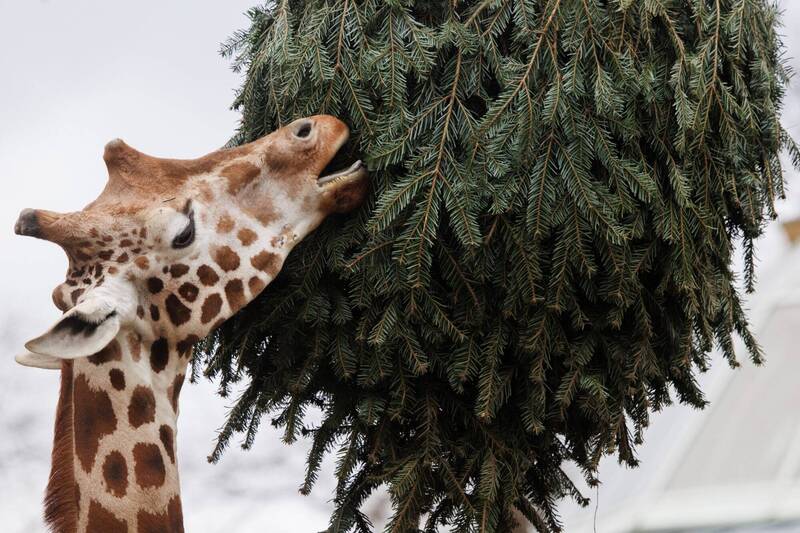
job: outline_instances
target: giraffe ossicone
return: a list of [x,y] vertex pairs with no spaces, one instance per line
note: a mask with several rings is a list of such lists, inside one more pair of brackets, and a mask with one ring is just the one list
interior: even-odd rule
[[346,125],[334,117],[322,115],[297,120],[247,145],[215,152],[194,160],[163,159],[142,154],[118,139],[106,144],[104,156],[110,178],[100,196],[81,211],[63,214],[42,210],[24,209],[15,226],[16,233],[52,241],[65,249],[69,264],[66,280],[53,291],[53,302],[64,314],[49,330],[25,344],[27,350],[14,358],[21,365],[61,370],[61,387],[56,419],[51,472],[45,499],[45,519],[52,532],[63,533],[183,531],[175,442],[179,394],[194,344],[256,297],[275,278],[292,248],[332,213],[350,211],[362,203],[368,187],[366,171],[360,161],[328,173],[350,134]]

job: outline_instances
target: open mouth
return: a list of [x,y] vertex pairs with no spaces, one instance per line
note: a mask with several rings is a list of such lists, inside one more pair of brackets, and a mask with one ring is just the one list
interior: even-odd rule
[[318,185],[322,185],[346,179],[357,175],[364,171],[364,166],[361,160],[358,160],[345,169],[328,174],[320,176],[317,180]]
[[354,154],[354,149],[348,141],[344,146],[342,146],[324,169],[317,179],[317,185],[322,186],[337,182],[346,181],[363,177],[366,173],[366,169],[363,163],[360,159],[351,164],[347,165],[347,161],[352,161]]

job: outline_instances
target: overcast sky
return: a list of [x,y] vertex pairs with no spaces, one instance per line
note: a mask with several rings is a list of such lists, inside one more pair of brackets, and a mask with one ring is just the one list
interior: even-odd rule
[[53,244],[13,236],[13,224],[20,209],[28,207],[66,211],[77,210],[97,196],[107,178],[102,158],[103,144],[117,136],[146,153],[179,158],[200,156],[224,144],[237,126],[237,114],[228,109],[239,80],[218,53],[219,45],[236,29],[246,26],[247,18],[242,14],[254,1],[195,2],[183,1],[92,2],[80,0],[16,1],[0,0],[0,70],[3,82],[0,88],[0,170],[6,188],[0,196],[0,248],[4,258],[0,273],[0,299],[16,305],[0,309],[0,316],[11,311],[17,318],[14,331],[5,335],[25,337],[38,332],[58,315],[49,298],[50,291],[63,278],[66,262],[63,252]]
[[[42,418],[26,421],[37,426],[36,439],[49,439],[57,389],[57,375],[13,366],[11,359],[24,341],[44,331],[59,315],[50,300],[51,289],[62,281],[67,264],[62,250],[52,244],[13,235],[13,225],[20,210],[27,207],[66,211],[77,210],[97,196],[107,178],[101,155],[105,142],[118,137],[148,154],[179,158],[200,156],[224,144],[236,129],[238,115],[228,109],[240,80],[218,54],[219,45],[235,30],[247,26],[243,13],[255,0],[195,1],[172,1],[0,0],[0,182],[4,187],[0,201],[0,337],[0,410],[17,411],[23,399],[43,402]],[[214,429],[223,421],[224,400],[215,399],[210,411],[199,412],[186,405],[187,399],[199,394],[212,395],[208,386],[195,387],[182,398],[182,418],[191,416],[209,449]],[[800,56],[800,0],[785,0],[789,56]],[[760,247],[763,267],[775,262],[786,246],[776,224]],[[795,83],[783,123],[800,139],[800,101]],[[31,472],[34,478],[18,498],[38,504],[45,481],[46,467]],[[780,207],[782,212],[794,217],[800,196],[790,188],[790,201]],[[296,487],[303,469],[299,463],[289,476]],[[0,435],[11,433],[0,417]],[[37,442],[30,445],[48,450],[49,444]],[[193,430],[183,430],[178,449],[185,447],[182,437]],[[797,59],[791,59],[796,71],[800,69]],[[46,466],[48,458],[36,456]]]

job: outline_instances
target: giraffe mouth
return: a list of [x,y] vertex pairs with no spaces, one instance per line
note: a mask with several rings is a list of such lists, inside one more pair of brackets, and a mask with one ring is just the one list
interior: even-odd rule
[[323,187],[327,187],[334,183],[355,181],[366,176],[366,167],[360,159],[348,165],[348,161],[352,161],[355,151],[350,142],[346,141],[337,151],[333,158],[330,160],[317,179],[318,186]]
[[346,168],[332,173],[323,175],[317,178],[317,184],[320,186],[324,186],[336,182],[360,178],[366,175],[366,169],[361,160],[359,159]]

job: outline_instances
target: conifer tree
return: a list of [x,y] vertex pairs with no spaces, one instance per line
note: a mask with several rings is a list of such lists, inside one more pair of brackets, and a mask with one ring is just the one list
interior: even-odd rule
[[[221,379],[221,393],[241,379],[246,384],[221,433],[214,459],[239,432],[249,448],[264,417],[284,430],[287,443],[305,435],[313,440],[301,492],[312,490],[324,454],[337,454],[337,483],[329,532],[372,531],[360,505],[378,486],[388,486],[394,510],[387,531],[511,531],[516,509],[540,531],[559,531],[557,501],[565,495],[587,502],[564,470],[566,460],[576,463],[591,486],[600,457],[610,453],[631,466],[650,415],[675,399],[700,408],[706,403],[696,381],[714,347],[735,367],[734,336],[742,337],[749,358],[762,359],[742,306],[742,291],[754,288],[754,244],[784,193],[779,152],[785,148],[797,162],[799,154],[778,119],[787,80],[776,5],[764,0],[280,0],[250,10],[251,26],[235,34],[222,51],[246,77],[233,105],[242,113],[241,127],[231,144],[250,141],[298,117],[321,113],[335,114],[352,126],[352,152],[367,161],[373,185],[368,203],[353,214],[331,218],[293,251],[279,276],[260,297],[205,341],[194,368]],[[731,261],[735,244],[743,247],[746,265],[741,285]]]

